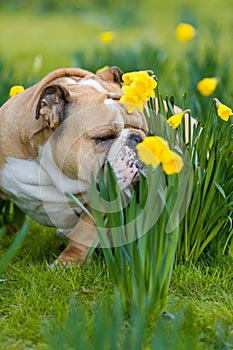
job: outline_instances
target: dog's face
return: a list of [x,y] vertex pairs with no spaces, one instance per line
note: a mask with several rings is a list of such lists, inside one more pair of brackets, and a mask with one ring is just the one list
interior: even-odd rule
[[105,168],[106,161],[109,161],[116,175],[121,188],[127,187],[137,176],[140,163],[135,148],[136,144],[144,139],[146,130],[146,122],[143,114],[137,111],[131,114],[127,113],[126,106],[118,102],[121,96],[121,71],[114,67],[99,75],[93,75],[77,80],[70,77],[61,79],[57,82],[45,87],[41,93],[37,107],[36,116],[40,129],[44,128],[51,129],[52,133],[48,141],[54,162],[64,175],[71,179],[79,182],[80,192],[85,192],[89,190],[91,185],[91,172],[96,176],[100,167]]

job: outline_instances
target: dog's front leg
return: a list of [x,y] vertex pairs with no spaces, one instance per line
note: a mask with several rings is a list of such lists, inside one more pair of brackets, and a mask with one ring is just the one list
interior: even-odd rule
[[86,256],[89,249],[93,244],[93,242],[96,236],[96,229],[93,225],[91,218],[87,214],[83,214],[69,236],[69,241],[67,246],[65,249],[56,260],[55,263],[58,264],[60,263],[64,265],[72,266],[75,264],[81,265],[85,259]]

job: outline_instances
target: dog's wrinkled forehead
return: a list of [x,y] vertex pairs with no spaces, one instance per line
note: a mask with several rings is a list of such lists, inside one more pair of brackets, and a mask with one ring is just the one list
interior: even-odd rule
[[[73,77],[65,78],[65,82],[68,84],[68,90],[69,88],[72,95],[72,91],[80,94],[80,99],[84,94],[85,100],[90,103],[93,101],[94,95],[98,95],[98,96],[102,95],[102,98],[111,98],[115,100],[119,100],[122,95],[121,87],[122,79],[122,71],[117,67],[111,67],[107,69],[96,74],[90,73],[83,77],[79,78]],[[88,96],[91,99],[88,101]]]
[[[44,79],[44,87],[40,95],[36,110],[36,119],[42,122],[44,127],[54,130],[69,116],[76,114],[89,109],[91,113],[87,117],[97,121],[95,114],[101,114],[106,118],[103,106],[107,112],[109,111],[118,117],[120,112],[123,124],[142,129],[146,129],[146,123],[142,114],[138,112],[128,115],[125,106],[119,103],[120,98],[122,94],[121,86],[122,74],[121,70],[117,67],[111,67],[101,72],[96,74],[90,72],[77,69],[70,69],[59,72],[49,78]],[[98,111],[95,107],[102,106]],[[112,105],[110,109],[110,102]]]
[[86,71],[86,74],[82,75],[74,75],[70,74],[70,76],[62,77],[57,81],[63,83],[70,85],[79,84],[77,85],[89,86],[93,87],[97,91],[101,93],[109,93],[113,95],[116,94],[118,95],[117,98],[122,94],[121,90],[122,78],[123,72],[117,67],[113,66],[102,71],[96,74]]
[[80,109],[84,103],[84,105],[90,105],[103,103],[105,99],[119,100],[122,95],[121,86],[115,83],[103,81],[100,77],[96,75],[92,75],[81,79],[77,81],[71,77],[67,78],[64,78],[63,82],[66,86],[66,88],[69,92],[69,96],[68,100],[73,100],[77,99],[77,103],[78,101]]

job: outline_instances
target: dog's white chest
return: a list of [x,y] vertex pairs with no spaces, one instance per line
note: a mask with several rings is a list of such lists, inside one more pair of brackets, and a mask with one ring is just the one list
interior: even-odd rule
[[[53,226],[64,229],[70,229],[75,226],[78,220],[77,214],[81,212],[80,208],[72,208],[65,194],[66,190],[72,193],[78,193],[79,185],[77,181],[68,178],[62,174],[52,160],[50,145],[46,143],[46,146],[41,147],[39,157],[33,160],[26,160],[9,157],[5,165],[0,171],[0,187],[15,204],[34,219],[44,225]],[[46,153],[44,150],[46,147]]]

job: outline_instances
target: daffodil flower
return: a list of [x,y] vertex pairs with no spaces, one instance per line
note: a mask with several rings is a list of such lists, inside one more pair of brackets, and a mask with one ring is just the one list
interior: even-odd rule
[[208,96],[212,94],[215,90],[219,82],[219,79],[214,77],[212,78],[205,78],[199,81],[197,85],[197,88],[200,93],[204,96]]
[[143,101],[148,101],[150,97],[154,98],[155,96],[154,90],[146,88],[144,82],[140,81],[135,81],[129,86],[122,86],[122,92],[123,90],[124,94],[128,94],[130,95],[135,94]]
[[141,100],[137,94],[126,94],[122,96],[120,100],[121,103],[125,103],[127,105],[127,109],[128,113],[131,113],[135,111],[135,110],[139,110],[141,113],[143,110],[143,105],[144,107],[143,100]]
[[220,118],[225,121],[228,121],[230,116],[232,116],[233,114],[232,109],[229,107],[223,104],[216,98],[214,100],[216,104],[217,109],[217,113]]
[[149,89],[155,89],[157,85],[157,82],[149,75],[147,71],[136,71],[134,72],[130,72],[123,74],[122,78],[123,82],[123,85],[130,85],[134,82],[138,81],[143,82],[146,88]]
[[[148,136],[140,143],[136,146],[140,158],[141,153],[140,151],[141,147],[146,148],[156,159],[158,163],[161,163],[164,159],[166,155],[169,151],[170,150],[168,144],[162,137],[156,136]],[[145,163],[145,164],[149,165],[151,163]],[[144,162],[145,161],[141,158],[142,161]]]
[[[138,144],[137,143],[136,147],[139,158],[142,160],[145,165],[150,165],[154,168],[157,168],[160,163],[155,153],[154,151],[153,153],[153,147],[148,147],[151,145],[146,145],[146,144],[142,142]],[[145,138],[144,142],[146,140]]]
[[190,41],[194,36],[195,36],[196,32],[195,28],[191,25],[186,23],[180,23],[176,28],[176,37],[179,41],[184,42]]
[[182,169],[184,164],[183,161],[182,157],[177,154],[176,152],[170,151],[170,156],[171,156],[170,160],[162,162],[162,167],[164,171],[167,175],[173,175],[171,174],[179,173]]
[[123,74],[122,78],[123,82],[122,90],[124,94],[119,101],[127,104],[127,109],[130,114],[136,109],[143,110],[143,106],[144,102],[148,101],[150,97],[153,98],[155,97],[154,89],[156,88],[157,82],[145,71],[141,71],[137,72],[131,72]]
[[99,40],[103,43],[106,43],[107,44],[113,41],[114,41],[115,37],[115,36],[114,32],[110,31],[103,31],[105,32],[101,32],[99,36]]
[[19,85],[15,85],[17,86],[12,86],[10,90],[10,97],[12,97],[18,94],[23,91],[24,91],[24,87]]
[[181,112],[182,113],[176,114],[174,115],[169,118],[168,117],[167,123],[174,129],[176,129],[181,123],[183,118],[186,113],[190,112],[190,110],[185,110]]
[[148,136],[140,143],[136,147],[139,157],[145,165],[150,165],[155,168],[160,164],[161,164],[164,171],[167,175],[175,174],[180,172],[183,166],[183,160],[181,156],[171,150],[170,149],[167,142],[161,137],[157,136]]

